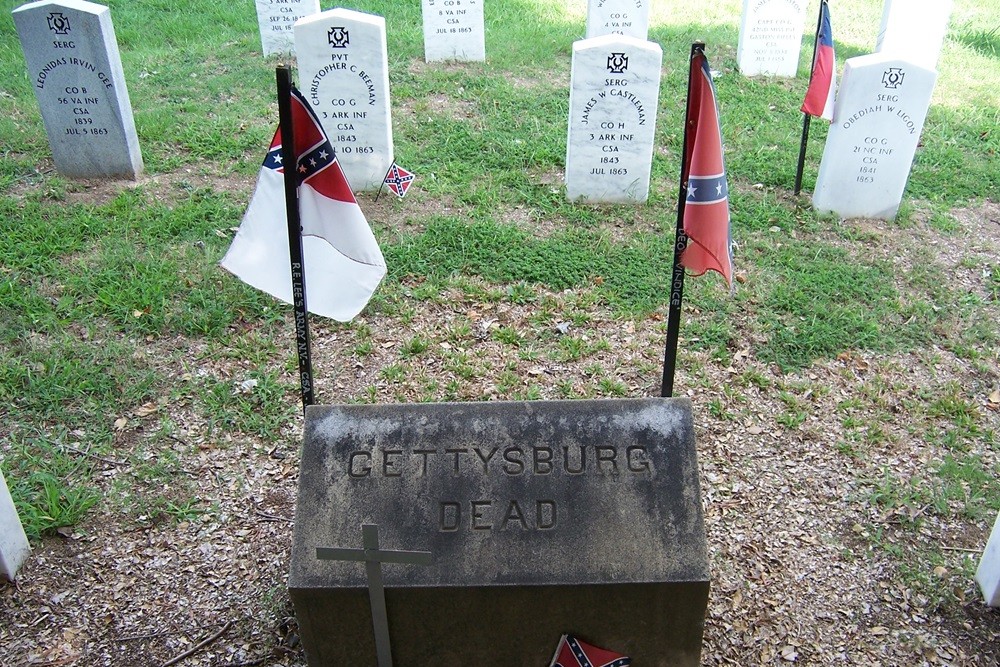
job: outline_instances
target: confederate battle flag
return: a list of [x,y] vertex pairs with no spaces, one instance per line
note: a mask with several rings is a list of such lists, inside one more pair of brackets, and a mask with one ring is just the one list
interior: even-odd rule
[[618,653],[589,645],[569,635],[563,635],[557,648],[550,667],[627,667],[632,664],[630,658]]
[[682,181],[687,181],[687,193],[684,207],[683,226],[688,242],[680,262],[696,276],[710,270],[718,271],[732,287],[733,266],[732,262],[727,180],[725,172],[719,117],[714,87],[707,59],[701,50],[697,50],[691,59],[690,86],[686,124],[689,142],[682,169]]

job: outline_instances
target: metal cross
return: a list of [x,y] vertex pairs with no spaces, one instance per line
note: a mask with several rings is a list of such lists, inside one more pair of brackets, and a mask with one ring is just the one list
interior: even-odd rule
[[426,551],[379,550],[378,527],[373,524],[362,524],[363,542],[363,549],[332,548],[316,547],[316,557],[321,560],[336,560],[365,562],[377,657],[378,667],[392,667],[392,662],[388,623],[381,567],[381,563],[394,563],[428,565],[431,563],[431,553]]

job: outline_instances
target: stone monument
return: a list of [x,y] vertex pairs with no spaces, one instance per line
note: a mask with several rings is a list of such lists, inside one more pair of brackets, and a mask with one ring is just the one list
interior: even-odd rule
[[575,42],[573,46],[566,166],[566,186],[568,200],[590,203],[642,203],[648,199],[662,59],[662,51],[658,44],[622,35],[607,35]]
[[991,534],[976,572],[975,579],[979,585],[988,606],[995,607],[1000,607],[1000,513],[998,513],[997,519],[992,530]]
[[30,553],[30,547],[3,475],[0,470],[0,575],[13,581],[18,571]]
[[738,66],[741,73],[747,76],[768,75],[794,77],[797,72],[805,19],[806,0],[744,0],[737,49]]
[[569,633],[629,655],[638,664],[654,667],[698,665],[709,586],[707,553],[690,402],[683,398],[388,405],[311,406],[307,410],[289,587],[309,665],[374,665],[380,632],[399,665],[536,667],[547,663],[562,634]]
[[13,9],[13,16],[58,173],[71,178],[135,178],[142,172],[143,164],[115,34],[108,7],[81,0],[41,0]]
[[643,40],[648,39],[648,29],[651,0],[590,0],[588,4],[586,27],[586,38],[590,38],[610,34],[617,34],[630,36]]
[[945,35],[947,31],[953,3],[952,0],[885,0],[879,33],[876,42],[876,51],[915,63],[927,69],[936,70]]
[[320,11],[319,0],[256,0],[256,8],[263,52],[264,57],[274,53],[285,54],[291,54],[294,49],[294,38],[293,27],[297,20]]
[[387,48],[384,17],[338,8],[311,15],[297,21],[294,27],[294,38],[299,74],[299,88],[317,114],[337,155],[348,182],[355,191],[372,191],[380,188],[394,157],[390,109]]
[[425,62],[448,61],[485,61],[484,0],[422,0],[422,10],[425,58]]
[[813,206],[820,211],[834,212],[843,218],[861,217],[893,219],[898,210],[921,134],[936,78],[935,72],[885,54],[873,54],[847,59],[834,110],[835,121],[828,134],[813,196]]

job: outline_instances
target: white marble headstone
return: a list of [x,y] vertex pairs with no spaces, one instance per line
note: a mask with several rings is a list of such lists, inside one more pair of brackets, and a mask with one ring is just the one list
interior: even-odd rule
[[806,21],[806,0],[744,0],[737,49],[738,66],[741,73],[747,76],[767,75],[793,77],[797,74],[803,32]]
[[301,18],[320,12],[320,5],[319,0],[256,0],[256,7],[262,46],[264,56],[275,53],[288,54],[293,53],[294,39],[293,27],[296,21]]
[[952,0],[885,0],[880,29],[876,42],[876,51],[894,56],[917,64],[929,69],[936,69],[942,46],[947,31],[953,4]]
[[485,61],[484,0],[422,0],[422,6],[425,61],[430,62],[451,60],[456,61]]
[[620,34],[634,37],[644,40],[648,39],[648,29],[651,0],[589,0],[588,5],[586,28],[586,38],[590,38],[610,34]]
[[645,202],[648,196],[661,71],[662,53],[659,44],[621,35],[607,35],[575,42],[573,46],[566,168],[567,196],[569,200],[592,203],[609,202]]
[[30,552],[30,547],[4,478],[0,471],[0,575],[12,581],[21,566],[27,558]]
[[1000,513],[998,516],[978,567],[975,578],[984,596],[987,605],[993,607],[1000,607]]
[[817,210],[837,213],[842,218],[861,217],[893,219],[898,210],[920,137],[936,78],[935,72],[884,54],[873,54],[847,59],[834,110],[834,121],[828,133],[812,203]]
[[388,65],[385,25],[384,17],[338,8],[300,19],[293,29],[299,76],[299,88],[318,116],[338,156],[348,182],[355,191],[378,190],[394,157],[389,92]]
[[57,170],[65,176],[73,178],[136,177],[142,172],[143,164],[115,34],[108,7],[80,0],[42,1],[23,5],[12,12],[28,68],[29,77],[37,99]]

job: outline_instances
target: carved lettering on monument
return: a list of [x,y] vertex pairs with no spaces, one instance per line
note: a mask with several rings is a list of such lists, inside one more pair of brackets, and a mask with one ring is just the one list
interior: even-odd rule
[[[646,446],[584,445],[553,447],[544,445],[530,446],[485,447],[469,445],[457,447],[411,449],[385,448],[351,451],[346,458],[346,470],[350,479],[446,476],[455,478],[479,475],[507,477],[561,475],[572,477],[619,475],[650,475],[654,471]],[[560,510],[553,499],[504,499],[482,498],[463,499],[448,497],[437,500],[438,529],[443,532],[453,532],[461,529],[478,530],[551,530],[559,523]]]

